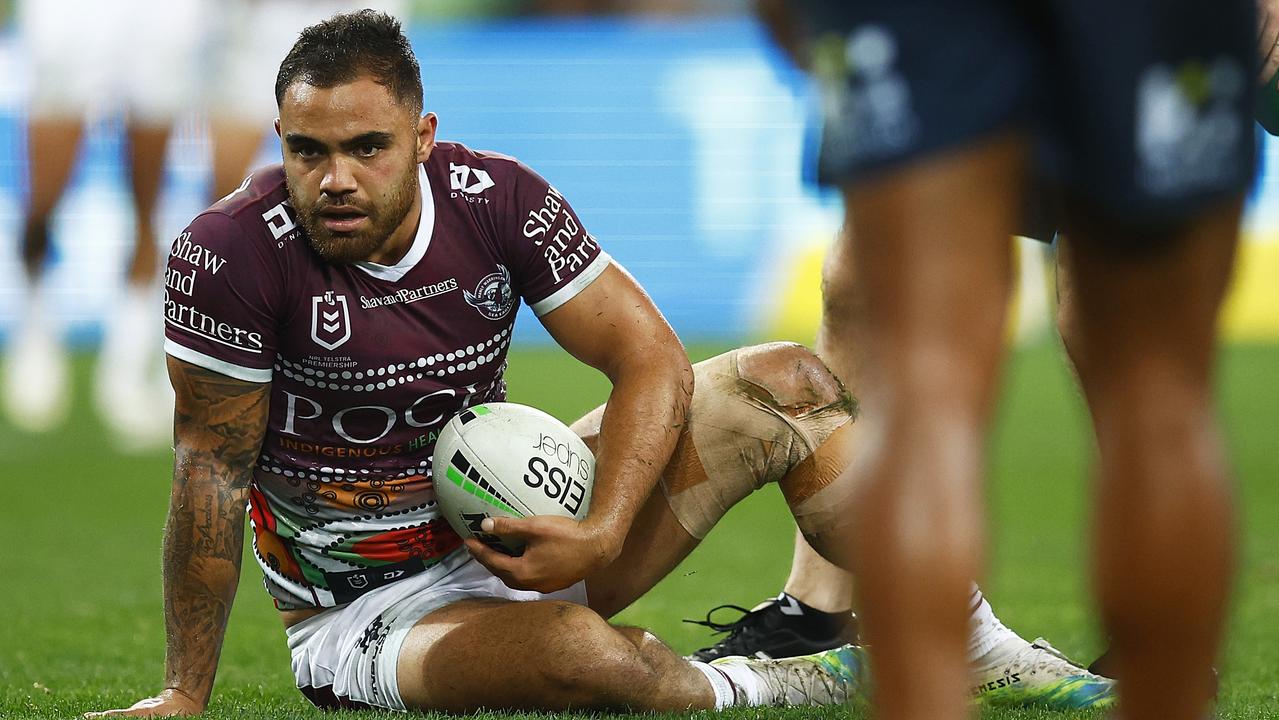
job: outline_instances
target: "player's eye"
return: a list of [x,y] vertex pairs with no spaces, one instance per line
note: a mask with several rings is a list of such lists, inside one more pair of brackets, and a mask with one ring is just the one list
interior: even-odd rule
[[380,145],[370,144],[366,144],[355,147],[355,153],[358,157],[369,158],[377,154],[381,149]]
[[293,154],[299,158],[305,160],[317,159],[321,154],[320,151],[316,147],[307,145],[293,147],[292,150]]

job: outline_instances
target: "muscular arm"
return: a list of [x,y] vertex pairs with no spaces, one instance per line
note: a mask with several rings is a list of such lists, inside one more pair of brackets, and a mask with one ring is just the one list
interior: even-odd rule
[[169,494],[169,518],[164,531],[164,606],[166,646],[164,692],[117,711],[91,712],[85,717],[155,717],[198,714],[208,705],[233,599],[239,579],[239,563],[244,544],[244,513],[253,466],[265,432],[270,385],[236,379],[169,357],[169,378],[175,393],[173,490]]
[[669,460],[687,415],[693,389],[693,372],[682,344],[644,291],[626,271],[615,264],[578,296],[541,319],[556,341],[578,359],[606,374],[613,386],[602,421],[597,456],[597,469],[590,510],[584,523],[606,541],[611,561],[619,551],[636,513],[651,494],[664,467]]
[[520,559],[505,556],[471,539],[466,544],[476,557],[510,586],[547,592],[562,589],[590,575],[616,558],[637,513],[652,492],[672,453],[686,417],[693,388],[693,373],[684,349],[656,307],[630,275],[614,264],[577,296],[541,319],[558,343],[580,360],[602,371],[614,385],[602,420],[596,457],[596,473],[589,514],[580,524],[562,517],[540,516],[520,519],[500,518],[485,520],[487,532],[522,537],[529,543]]
[[238,580],[243,541],[244,516],[253,463],[261,446],[267,418],[269,385],[241,381],[169,357],[168,370],[176,395],[175,422],[175,464],[163,553],[164,601],[167,639],[165,688],[182,693],[204,707],[210,696],[227,621]]
[[155,697],[144,699],[127,708],[85,714],[88,719],[123,717],[162,717],[202,713],[209,700],[226,626],[237,584],[243,543],[243,521],[253,463],[262,443],[268,414],[269,385],[241,381],[170,357],[167,361],[170,379],[175,391],[175,467],[164,540],[163,577],[167,647],[165,689]]

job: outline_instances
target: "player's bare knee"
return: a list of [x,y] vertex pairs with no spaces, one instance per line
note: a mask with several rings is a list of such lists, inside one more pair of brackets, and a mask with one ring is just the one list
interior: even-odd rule
[[662,488],[678,521],[693,537],[703,537],[733,504],[767,483],[780,481],[836,429],[851,419],[856,404],[828,368],[808,349],[793,343],[773,343],[737,349],[695,365],[696,386],[686,432],[662,481]]
[[588,607],[568,602],[555,602],[553,615],[557,629],[547,640],[543,652],[546,662],[540,664],[538,670],[549,691],[569,706],[600,708],[619,708],[636,702],[632,690],[651,688],[657,681],[656,673],[644,659],[633,642]]

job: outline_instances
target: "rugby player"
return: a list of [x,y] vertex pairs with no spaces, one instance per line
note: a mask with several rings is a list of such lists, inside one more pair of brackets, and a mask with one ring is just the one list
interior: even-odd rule
[[[514,159],[435,140],[436,115],[423,113],[420,69],[395,19],[368,10],[333,18],[305,30],[280,67],[276,87],[284,164],[259,171],[194,221],[171,245],[164,312],[170,377],[175,390],[175,467],[163,553],[167,651],[164,688],[157,696],[93,717],[196,714],[208,705],[239,572],[246,503],[256,559],[284,624],[298,688],[318,706],[430,710],[613,708],[656,710],[844,702],[862,686],[861,651],[852,646],[792,660],[723,659],[712,664],[685,661],[644,630],[612,626],[605,620],[647,590],[697,543],[683,527],[708,528],[724,510],[723,499],[780,479],[802,527],[832,511],[825,486],[799,467],[815,445],[849,417],[850,400],[813,354],[789,344],[746,349],[691,367],[675,335],[641,289],[600,247],[559,192]],[[429,471],[435,434],[451,416],[472,404],[504,398],[503,371],[518,300],[526,302],[562,347],[612,380],[608,403],[576,425],[598,457],[591,511],[583,522],[551,517],[486,521],[484,531],[526,538],[527,550],[515,559],[453,534],[435,507]]]
[[1008,237],[1016,228],[1019,191],[1034,172],[1049,171],[1064,186],[1075,339],[1091,360],[1075,366],[1093,414],[1100,460],[1095,573],[1103,619],[1112,639],[1125,718],[1200,718],[1214,691],[1209,668],[1219,648],[1234,554],[1230,531],[1234,515],[1212,396],[1216,319],[1236,249],[1242,195],[1252,173],[1251,92],[1254,9],[1250,2],[1206,3],[1187,0],[1174,3],[807,3],[808,21],[824,36],[824,68],[830,80],[823,154],[823,175],[843,189],[848,216],[847,271],[827,292],[846,304],[845,329],[829,340],[857,353],[854,376],[831,364],[858,389],[864,412],[850,439],[856,450],[847,526],[834,529],[850,552],[840,563],[857,571],[859,604],[877,667],[877,703],[884,718],[958,718],[967,715],[966,612],[981,546],[979,489],[987,425],[997,380],[1010,275]]

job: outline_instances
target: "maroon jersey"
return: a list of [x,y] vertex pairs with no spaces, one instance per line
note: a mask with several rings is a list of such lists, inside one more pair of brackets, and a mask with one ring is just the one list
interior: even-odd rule
[[611,262],[559,193],[533,171],[509,157],[473,151],[455,143],[440,143],[419,170],[423,209],[418,233],[404,258],[393,267],[364,262],[346,266],[327,265],[313,253],[288,201],[283,170],[278,166],[255,173],[236,191],[196,218],[172,244],[166,272],[166,352],[176,358],[241,380],[271,383],[269,423],[251,489],[250,511],[255,553],[279,608],[342,605],[368,590],[435,565],[461,545],[437,511],[429,472],[436,435],[447,420],[468,405],[505,398],[503,375],[519,297],[541,316],[569,300],[598,277]]

